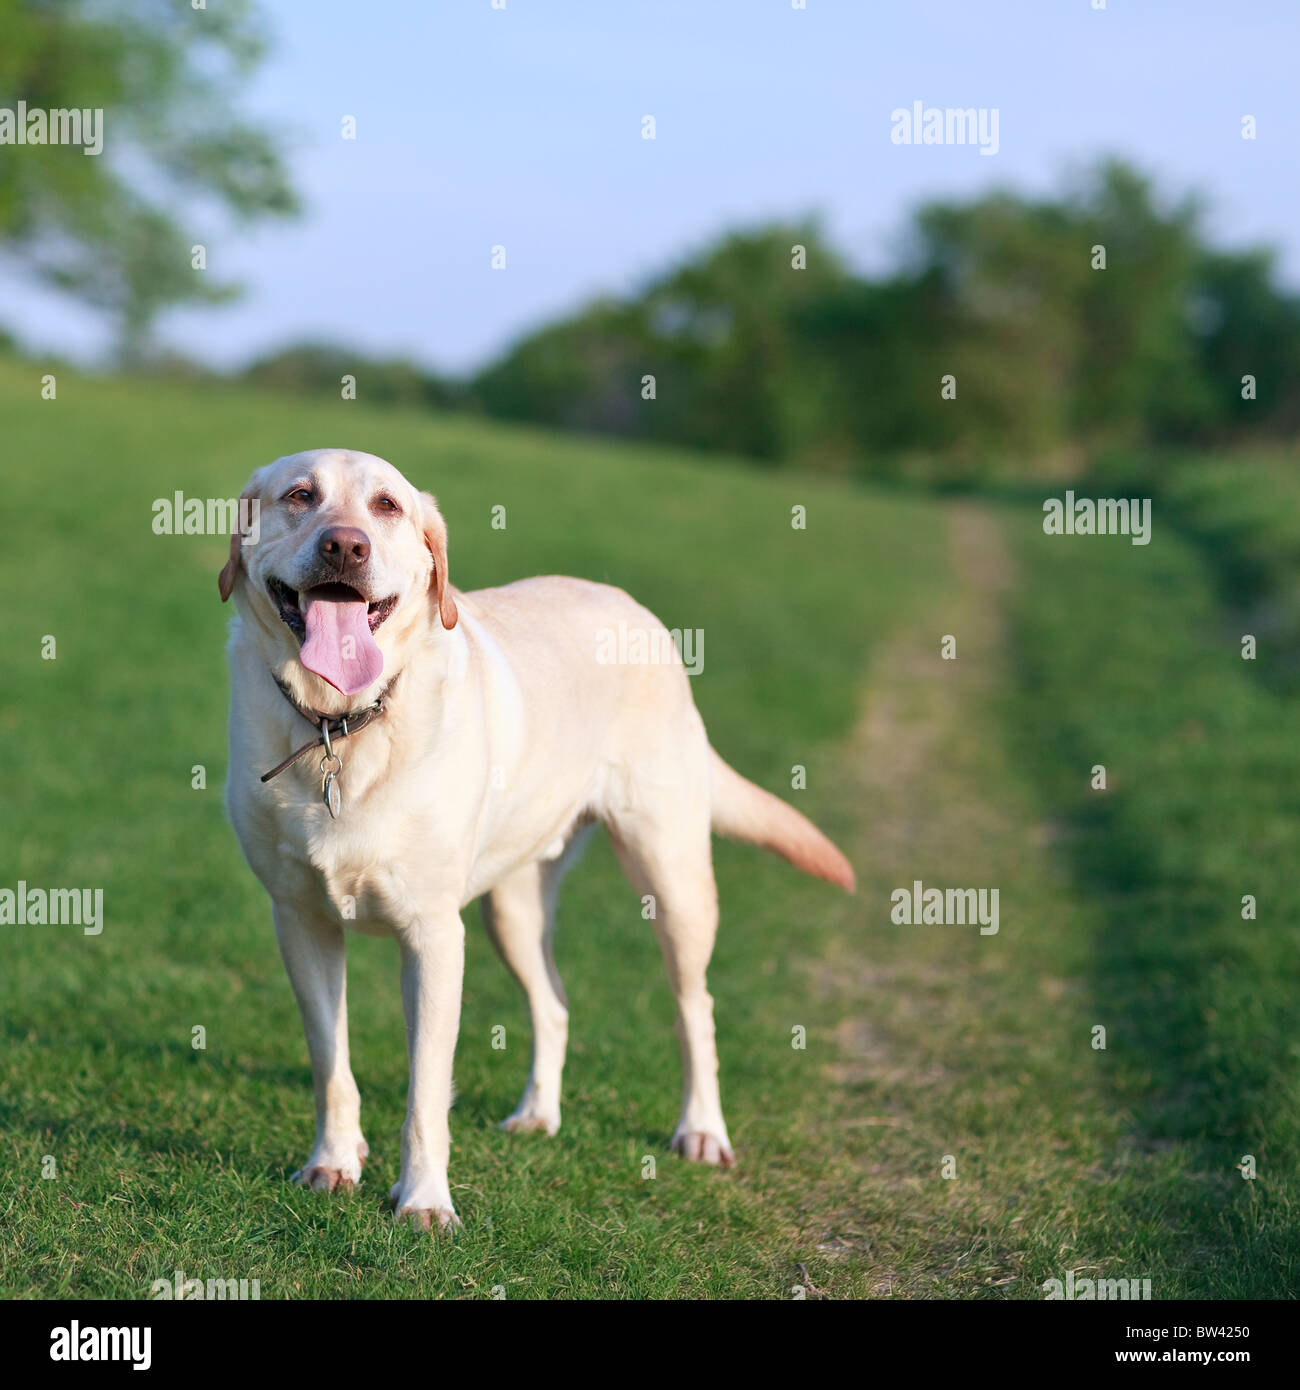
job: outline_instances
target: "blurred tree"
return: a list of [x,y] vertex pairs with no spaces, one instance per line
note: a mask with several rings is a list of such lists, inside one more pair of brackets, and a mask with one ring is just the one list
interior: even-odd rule
[[649,285],[636,306],[653,372],[658,368],[658,396],[652,421],[658,438],[686,438],[690,443],[773,460],[789,457],[809,434],[826,429],[811,404],[817,390],[801,363],[797,326],[799,310],[810,301],[844,292],[851,282],[841,257],[828,244],[817,222],[809,221],[731,233],[714,246]]
[[1189,196],[1166,208],[1160,206],[1151,182],[1120,161],[1108,161],[1069,188],[1062,206],[1080,246],[1078,259],[1089,266],[1092,246],[1105,247],[1106,269],[1086,271],[1076,294],[1075,309],[1082,340],[1070,427],[1080,436],[1106,446],[1142,445],[1177,435],[1198,434],[1213,426],[1217,400],[1225,399],[1229,384],[1208,380],[1191,328],[1198,276],[1204,255],[1200,200]]
[[[859,416],[856,439],[868,451],[930,456],[930,471],[950,478],[986,472],[1045,473],[1078,450],[1135,446],[1211,426],[1216,397],[1189,324],[1203,255],[1195,200],[1162,210],[1148,181],[1120,162],[1106,162],[1077,179],[1060,198],[1035,201],[1000,191],[964,203],[936,202],[916,212],[908,268],[886,287],[869,286],[838,318],[834,356],[853,361],[879,385],[876,409]],[[943,375],[956,378],[956,401],[941,401],[938,383]]]
[[[800,305],[850,285],[840,257],[829,248],[815,223],[800,223],[735,233],[648,284],[633,303],[601,299],[573,317],[529,335],[472,382],[472,397],[490,414],[569,428],[668,440],[773,459],[788,456],[802,436],[826,429],[811,406],[818,393],[801,365],[795,322]],[[654,399],[644,396],[646,376],[654,377]]]
[[[168,304],[228,299],[235,288],[191,267],[191,246],[211,237],[213,207],[240,220],[297,210],[284,170],[268,134],[234,115],[233,96],[261,59],[264,44],[247,0],[224,0],[196,10],[188,0],[0,0],[0,108],[103,110],[103,152],[89,156],[80,145],[5,145],[0,155],[0,254],[115,317],[124,358],[138,358],[146,349],[153,320]],[[181,226],[176,210],[186,198],[208,207],[203,219]]]
[[[839,316],[831,305],[823,311],[836,336],[826,359],[852,365],[855,376],[870,384],[871,400],[857,411],[856,444],[881,467],[880,456],[926,455],[947,460],[938,473],[957,477],[1030,458],[1041,464],[1066,438],[1080,346],[1074,305],[1086,266],[1060,208],[996,192],[969,204],[935,203],[921,209],[914,219],[913,246],[907,267],[885,285],[867,285]],[[945,398],[940,387],[950,377],[956,398]]]
[[632,307],[602,298],[575,315],[523,338],[505,357],[479,374],[471,384],[472,399],[489,414],[504,419],[530,421],[562,429],[635,436],[650,434],[652,422],[641,399],[641,378],[650,368],[642,316]]
[[[1271,251],[1260,250],[1234,254],[1209,252],[1198,263],[1195,294],[1190,305],[1190,327],[1204,376],[1223,388],[1216,393],[1215,424],[1231,429],[1265,428],[1293,437],[1300,428],[1300,298],[1279,292],[1275,284],[1275,256]],[[1243,399],[1240,380],[1248,374],[1256,378],[1257,400]]]
[[286,393],[339,395],[344,376],[355,378],[357,397],[370,403],[435,408],[446,408],[460,404],[464,389],[402,358],[376,359],[344,346],[301,342],[250,363],[243,374],[250,383]]

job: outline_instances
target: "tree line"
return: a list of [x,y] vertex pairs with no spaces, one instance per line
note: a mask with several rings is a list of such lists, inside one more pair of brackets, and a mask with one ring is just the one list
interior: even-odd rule
[[1163,203],[1150,180],[1123,162],[1105,161],[1045,199],[998,190],[969,200],[930,202],[912,215],[899,264],[883,276],[857,274],[814,219],[732,231],[620,299],[602,297],[515,343],[498,359],[465,381],[441,377],[405,361],[367,361],[341,347],[303,344],[252,364],[247,379],[281,390],[334,390],[345,373],[371,401],[471,410],[500,419],[716,451],[836,473],[952,480],[991,475],[1022,477],[1069,471],[1085,458],[1111,452],[1288,437],[1300,424],[1300,300],[1279,285],[1272,252],[1215,250],[1204,237],[1204,206],[1194,197]]

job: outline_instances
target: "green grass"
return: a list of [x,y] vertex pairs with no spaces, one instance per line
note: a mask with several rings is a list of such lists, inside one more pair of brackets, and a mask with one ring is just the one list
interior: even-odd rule
[[[1242,667],[1200,551],[1172,534],[1146,549],[1041,537],[1033,510],[951,506],[643,449],[330,402],[60,376],[58,401],[41,402],[35,369],[0,365],[10,515],[25,519],[0,632],[10,677],[0,698],[0,885],[102,886],[107,926],[93,939],[66,927],[0,927],[0,1291],[9,1296],[144,1296],[162,1276],[259,1278],[263,1297],[419,1297],[785,1298],[806,1277],[813,1295],[1037,1298],[1049,1276],[1152,1277],[1156,1296],[1283,1296],[1295,1285],[1296,1048],[1285,1022],[1296,994],[1297,908],[1287,900],[1286,849],[1300,794],[1285,699]],[[863,883],[853,900],[739,845],[716,849],[723,923],[712,969],[725,1106],[741,1166],[726,1175],[683,1164],[666,1153],[680,1088],[670,1002],[654,941],[602,840],[564,886],[557,951],[573,1011],[562,1130],[555,1139],[499,1133],[527,1072],[527,1012],[471,912],[450,1174],[464,1229],[441,1241],[393,1224],[381,1201],[396,1177],[407,1068],[392,944],[355,939],[348,950],[353,1059],[372,1156],[356,1193],[326,1198],[288,1185],[312,1138],[306,1046],[259,890],[222,813],[226,694],[218,537],[155,537],[149,506],[160,495],[233,496],[253,466],[280,453],[333,442],[377,451],[438,494],[450,526],[452,580],[465,589],[546,571],[622,584],[673,626],[705,630],[705,669],[694,688],[714,744],[750,777],[780,792],[805,764],[809,790],[788,794],[846,846]],[[888,894],[911,881],[1001,888],[1001,932],[891,925]],[[1092,762],[1111,769],[1112,791],[1086,792]],[[1260,922],[1239,922],[1243,892],[1259,893]],[[1261,1163],[1253,1184],[1232,1167],[1247,1152]],[[958,636],[958,662],[937,657],[947,633]],[[1089,1046],[1095,1023],[1109,1029],[1107,1052]]]
[[[1162,1254],[1188,1295],[1290,1297],[1300,1274],[1296,1173],[1300,1155],[1300,1037],[1294,1000],[1300,995],[1300,908],[1294,892],[1295,834],[1300,808],[1300,743],[1295,734],[1295,704],[1276,691],[1256,662],[1242,660],[1241,631],[1215,601],[1215,577],[1202,563],[1201,548],[1169,533],[1144,551],[1108,537],[1105,563],[1097,563],[1095,543],[1025,531],[1025,559],[1035,581],[1025,586],[1018,608],[1023,698],[1013,707],[1021,746],[1059,820],[1060,841],[1077,893],[1089,895],[1099,915],[1088,966],[1095,1021],[1108,1026],[1113,1054],[1107,1072],[1108,1103],[1122,1116],[1143,1182],[1124,1204],[1163,1223]],[[1267,471],[1237,470],[1237,489],[1281,496]],[[1096,763],[1107,767],[1107,790],[1092,790],[1089,773]],[[1236,1165],[1253,1154],[1260,1177],[1245,1182]],[[1247,894],[1257,903],[1255,919],[1242,919]]]

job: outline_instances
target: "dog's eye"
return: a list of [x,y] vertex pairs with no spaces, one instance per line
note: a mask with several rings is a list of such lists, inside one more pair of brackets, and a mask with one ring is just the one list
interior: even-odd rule
[[372,500],[372,509],[377,512],[392,514],[400,513],[400,508],[394,499],[385,495],[380,495]]
[[295,503],[303,504],[310,503],[313,499],[313,494],[310,488],[306,487],[296,487],[286,494],[283,500]]

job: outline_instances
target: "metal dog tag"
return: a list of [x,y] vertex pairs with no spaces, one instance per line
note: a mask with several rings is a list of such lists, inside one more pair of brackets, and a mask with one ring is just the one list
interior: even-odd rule
[[320,765],[322,776],[322,800],[334,820],[339,818],[341,810],[341,793],[337,784],[337,780],[342,765],[338,755],[331,752],[322,758]]

